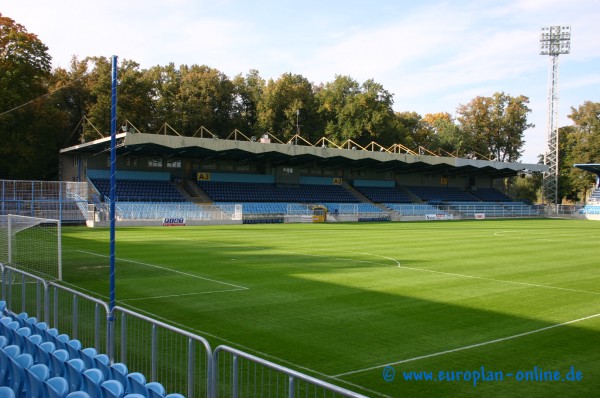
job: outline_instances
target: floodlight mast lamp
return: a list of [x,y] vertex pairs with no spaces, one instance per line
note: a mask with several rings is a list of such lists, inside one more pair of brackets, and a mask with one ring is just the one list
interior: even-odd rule
[[570,26],[550,26],[541,28],[540,45],[540,55],[550,55],[548,87],[547,142],[546,150],[544,154],[544,164],[549,167],[549,171],[543,175],[543,193],[545,203],[549,203],[558,204],[559,144],[558,119],[558,109],[559,97],[558,92],[559,70],[558,56],[561,54],[570,54],[570,48],[571,30]]

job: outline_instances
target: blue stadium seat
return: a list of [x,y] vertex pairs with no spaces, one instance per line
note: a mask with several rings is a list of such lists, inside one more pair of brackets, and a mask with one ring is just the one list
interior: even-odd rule
[[0,349],[2,349],[8,345],[8,339],[4,336],[0,335]]
[[43,341],[43,340],[42,336],[38,334],[35,334],[28,337],[24,340],[25,344],[24,352],[28,353],[32,355],[36,355],[37,349],[37,348]]
[[53,377],[44,382],[44,390],[47,398],[65,398],[69,390],[68,382],[64,378],[60,377]]
[[67,341],[66,348],[69,353],[69,357],[72,358],[80,358],[80,351],[82,347],[80,340],[75,339],[74,339]]
[[101,391],[100,386],[104,381],[104,377],[102,373],[99,369],[95,368],[91,368],[84,371],[82,375],[83,379],[83,390],[89,394],[91,398],[103,398],[102,389]]
[[7,383],[6,381],[10,372],[10,362],[11,358],[15,358],[21,354],[21,350],[19,346],[15,345],[10,345],[0,350],[0,385],[6,385]]
[[173,393],[166,395],[165,398],[184,398],[186,397],[181,394],[177,393]]
[[161,383],[157,382],[150,382],[145,385],[148,392],[147,393],[148,398],[164,398],[164,396],[166,392],[164,387]]
[[67,349],[67,344],[70,339],[70,337],[66,334],[59,334],[52,339],[57,349]]
[[16,398],[14,391],[10,388],[6,386],[0,386],[0,398]]
[[147,390],[145,386],[146,382],[145,376],[138,372],[132,372],[127,375],[128,383],[129,388],[128,393],[135,393],[140,394],[145,397],[147,393]]
[[67,351],[63,349],[59,349],[54,351],[50,354],[50,368],[52,377],[60,376],[61,377],[66,377],[66,363],[69,359],[69,355]]
[[91,398],[89,394],[87,392],[83,391],[76,391],[68,393],[65,398]]
[[54,343],[46,341],[36,346],[37,349],[35,357],[36,363],[42,363],[48,366],[52,365],[51,364],[50,355],[54,350],[55,352],[55,347]]
[[110,363],[110,358],[105,354],[98,354],[94,357],[94,361],[95,367],[102,371],[105,380],[107,380],[111,378]]
[[31,367],[34,363],[33,357],[29,354],[21,354],[13,358],[9,358],[10,363],[9,372],[6,385],[10,387],[17,393],[23,391],[25,383],[25,374],[24,369]]
[[86,366],[86,369],[88,369],[96,367],[96,364],[94,360],[94,357],[98,354],[95,348],[91,347],[87,347],[80,350],[80,357],[84,362]]
[[104,398],[122,398],[124,394],[124,388],[122,384],[118,381],[114,380],[107,380],[101,384],[101,389],[103,393]]
[[25,369],[26,379],[26,385],[25,389],[27,398],[44,398],[44,389],[43,385],[50,377],[50,372],[49,368],[45,365],[41,364],[34,364],[29,368]]
[[111,375],[110,379],[118,380],[123,386],[126,392],[129,391],[129,383],[127,377],[128,373],[128,369],[126,365],[122,363],[118,362],[111,365],[110,367]]
[[16,344],[20,346],[23,351],[26,347],[27,342],[26,344],[27,339],[31,336],[31,330],[26,327],[22,327],[13,332],[13,344]]
[[79,358],[69,359],[65,364],[65,377],[68,381],[70,391],[75,391],[81,389],[83,384],[82,373],[86,370],[85,363]]

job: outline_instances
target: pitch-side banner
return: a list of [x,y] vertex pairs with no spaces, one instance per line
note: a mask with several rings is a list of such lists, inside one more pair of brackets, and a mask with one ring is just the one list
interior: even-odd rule
[[426,220],[449,220],[453,219],[453,215],[451,214],[426,214],[425,217]]
[[164,218],[163,219],[163,226],[185,226],[186,220],[185,218],[181,217],[166,217]]

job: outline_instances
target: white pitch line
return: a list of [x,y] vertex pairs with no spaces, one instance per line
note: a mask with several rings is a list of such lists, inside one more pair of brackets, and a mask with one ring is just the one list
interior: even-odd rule
[[[250,288],[230,283],[204,277],[197,275],[184,272],[152,264],[146,263],[120,258],[116,260],[155,268],[168,271],[182,275],[213,282],[229,286],[236,288],[239,290],[247,290]],[[108,258],[109,256],[91,252],[80,250],[76,251],[99,257]]]
[[594,318],[599,317],[600,313],[589,316],[537,329],[497,339],[471,345],[457,348],[420,356],[389,363],[347,372],[331,376],[332,378],[336,378],[383,368],[387,366],[391,366],[439,356],[447,354],[484,346],[522,337],[530,335],[570,324],[587,320]]
[[591,294],[596,295],[600,295],[600,292],[595,292],[591,291],[559,287],[546,285],[523,282],[513,281],[491,278],[448,272],[417,268],[398,265],[398,268],[407,269],[417,271],[427,272],[445,275],[467,278],[483,280],[503,283],[535,287],[573,292]]
[[177,294],[171,295],[154,296],[146,297],[142,297],[126,299],[119,299],[119,302],[132,301],[167,298],[180,297],[196,295],[207,294],[222,293],[226,292],[241,291],[248,290],[246,289],[241,289],[238,288],[234,289],[218,290],[208,291],[204,291],[192,293]]

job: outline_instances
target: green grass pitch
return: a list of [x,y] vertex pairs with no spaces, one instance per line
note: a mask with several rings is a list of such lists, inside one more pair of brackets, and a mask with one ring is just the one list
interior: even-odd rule
[[[584,397],[600,395],[600,223],[591,221],[547,219],[543,220],[500,220],[400,223],[302,224],[174,227],[117,228],[117,303],[155,316],[206,337],[212,345],[227,344],[372,397],[434,397],[441,396],[536,397],[562,396]],[[104,299],[108,298],[108,229],[63,228],[64,281]],[[432,372],[434,380],[406,380],[414,372]],[[474,381],[477,373],[490,379]],[[560,379],[554,380],[554,371],[560,371]]]

